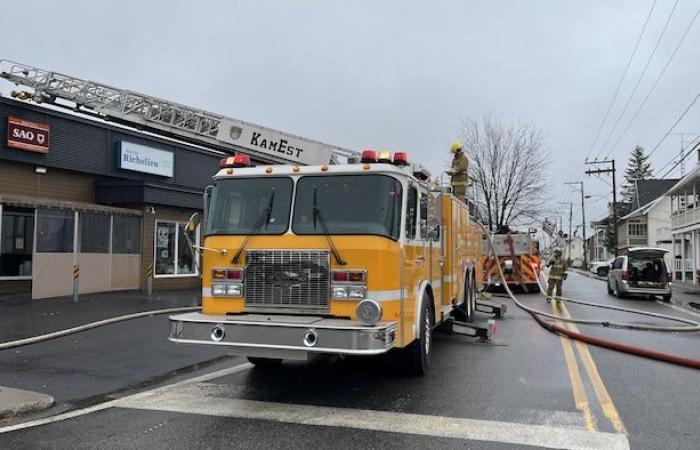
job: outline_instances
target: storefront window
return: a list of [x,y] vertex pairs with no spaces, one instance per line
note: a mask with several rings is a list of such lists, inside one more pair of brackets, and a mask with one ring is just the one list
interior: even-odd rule
[[14,208],[5,206],[0,208],[2,212],[2,221],[0,224],[1,235],[0,236],[0,277],[31,277],[32,271],[33,238],[34,232],[34,209]]
[[80,251],[84,253],[109,253],[110,219],[110,215],[90,212],[79,212],[80,229]]
[[192,275],[196,274],[195,261],[194,257],[184,237],[185,224],[177,222],[156,221],[155,246],[155,275]]
[[117,216],[116,214],[113,218],[113,227],[112,252],[116,254],[140,254],[140,218],[133,216]]
[[73,252],[74,211],[57,209],[42,209],[38,209],[37,232],[37,252],[53,252],[60,253]]

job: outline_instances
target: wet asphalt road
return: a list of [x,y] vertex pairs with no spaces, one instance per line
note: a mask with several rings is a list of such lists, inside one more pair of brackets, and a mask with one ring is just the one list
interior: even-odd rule
[[[700,371],[694,370],[587,346],[591,358],[587,361],[578,346],[571,346],[575,367],[564,351],[563,340],[539,327],[528,315],[509,304],[508,314],[500,323],[497,345],[477,344],[467,337],[436,334],[431,374],[417,379],[400,374],[393,356],[286,363],[274,371],[252,367],[192,386],[203,391],[190,397],[176,397],[187,388],[171,388],[174,405],[160,409],[158,396],[140,406],[113,407],[55,423],[0,434],[0,448],[288,448],[297,447],[342,448],[525,448],[521,445],[462,438],[452,438],[341,426],[305,425],[294,419],[252,418],[245,412],[229,417],[196,411],[192,403],[210,394],[213,401],[260,401],[267,405],[294,405],[339,408],[343,411],[372,410],[395,414],[399,419],[412,413],[441,418],[463,418],[576,430],[592,429],[613,434],[622,426],[627,431],[631,448],[695,448],[700,434]],[[99,335],[92,332],[26,348],[18,354],[0,353],[0,384],[38,390],[54,394],[59,405],[46,415],[151,388],[147,384],[164,384],[243,362],[216,349],[172,345],[166,341],[167,318],[156,317],[103,328]],[[581,332],[700,359],[700,334],[669,334],[614,330],[580,325]],[[565,285],[566,296],[679,315],[683,313],[649,300],[616,299],[607,295],[603,282],[572,273]],[[567,311],[574,317],[604,317],[649,321],[570,304]],[[591,415],[587,417],[574,401],[572,370],[578,373]],[[522,300],[536,307],[549,308],[540,295],[521,295]],[[211,365],[201,368],[193,367],[170,380],[173,369],[202,363]],[[610,400],[600,400],[601,383]]]

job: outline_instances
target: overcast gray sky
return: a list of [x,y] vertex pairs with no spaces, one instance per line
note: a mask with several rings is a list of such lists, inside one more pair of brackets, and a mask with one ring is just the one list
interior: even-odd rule
[[[610,188],[601,180],[583,176],[583,164],[650,9],[653,0],[530,1],[342,1],[320,0],[278,1],[115,1],[26,1],[5,3],[0,19],[0,58],[5,58],[177,101],[223,114],[354,149],[369,147],[404,150],[437,172],[448,162],[447,146],[457,136],[460,117],[489,115],[503,122],[530,121],[543,131],[551,158],[553,204],[580,199],[562,182],[583,179],[590,194],[604,194]],[[622,168],[635,143],[653,149],[700,90],[698,47],[700,39],[700,19],[693,27],[646,104],[619,143],[611,149],[668,60],[700,5],[700,0],[679,0],[670,24],[627,111],[605,149],[601,149],[657,41],[676,0],[658,0],[624,84],[592,156],[610,153]],[[681,137],[672,135],[662,143],[651,159],[658,170],[678,154]],[[700,100],[674,130],[700,134]],[[586,207],[589,220],[601,217],[605,201],[593,198]],[[5,96],[10,87],[0,85]]]

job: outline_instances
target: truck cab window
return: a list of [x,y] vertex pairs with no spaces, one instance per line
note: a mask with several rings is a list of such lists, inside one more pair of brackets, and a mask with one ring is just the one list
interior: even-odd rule
[[416,239],[416,228],[418,200],[418,193],[416,188],[412,186],[409,189],[407,193],[406,216],[405,237],[409,239]]
[[419,213],[419,222],[420,238],[426,240],[430,239],[428,225],[428,202],[429,198],[427,193],[420,192]]

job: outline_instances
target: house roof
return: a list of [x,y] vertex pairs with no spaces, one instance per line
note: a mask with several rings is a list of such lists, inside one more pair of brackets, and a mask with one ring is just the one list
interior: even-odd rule
[[700,164],[699,164],[689,172],[685,177],[680,180],[675,180],[678,182],[666,193],[669,195],[674,195],[683,194],[686,192],[692,192],[693,186],[696,186],[696,191],[698,186],[700,183]]
[[[638,209],[648,204],[664,195],[679,182],[679,179],[647,179],[643,180],[636,181],[635,197],[633,203]],[[637,197],[637,191],[638,193],[638,200]]]
[[634,205],[640,204],[641,206],[622,217],[620,220],[641,216],[646,214],[660,202],[664,197],[668,190],[678,183],[679,179],[649,179],[647,180],[639,180],[637,188],[639,203],[637,203],[637,198],[635,195]]
[[661,201],[665,197],[662,195],[650,202],[622,217],[620,220],[624,220],[630,218],[645,215]]

